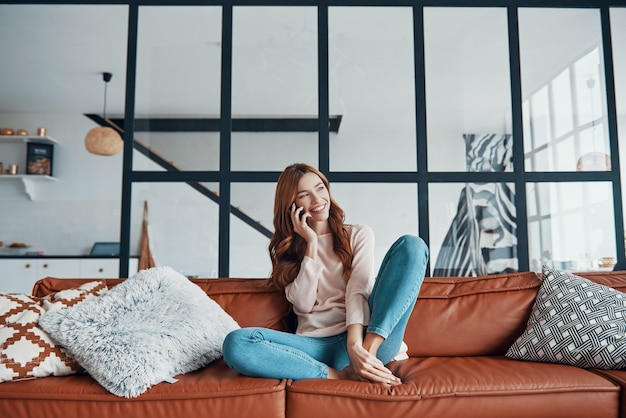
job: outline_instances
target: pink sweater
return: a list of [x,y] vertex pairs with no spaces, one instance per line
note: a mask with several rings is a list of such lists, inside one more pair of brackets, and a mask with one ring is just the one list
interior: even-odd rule
[[[352,273],[347,283],[343,275],[343,265],[333,250],[331,233],[318,236],[317,260],[304,256],[300,270],[295,280],[285,288],[286,296],[291,303],[298,318],[297,334],[320,337],[337,335],[347,330],[347,325],[358,324],[368,325],[370,318],[368,300],[375,282],[374,259],[374,233],[370,227],[362,225],[351,225],[351,247],[353,251]],[[406,353],[408,348],[404,342],[394,360],[400,360],[408,358]]]
[[365,325],[369,324],[370,314],[368,304],[368,299],[375,281],[374,262],[374,234],[371,228],[363,225],[352,225],[351,244],[353,251],[352,273],[347,284],[343,274],[343,266],[332,248],[332,234],[319,235],[318,240],[317,260],[307,257],[303,259],[299,273],[295,280],[285,288],[286,297],[292,303],[298,318],[297,334],[320,337],[336,335],[345,331],[349,325],[359,323]]

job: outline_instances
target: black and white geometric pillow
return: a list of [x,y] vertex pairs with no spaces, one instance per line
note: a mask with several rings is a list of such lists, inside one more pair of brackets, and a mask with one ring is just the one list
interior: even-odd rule
[[507,351],[506,356],[513,359],[567,364],[583,368],[617,369],[626,368],[626,294],[569,273],[543,267],[543,283],[538,293],[525,331]]

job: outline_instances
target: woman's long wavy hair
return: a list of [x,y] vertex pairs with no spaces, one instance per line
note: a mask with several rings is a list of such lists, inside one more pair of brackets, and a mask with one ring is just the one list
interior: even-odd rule
[[[286,167],[277,181],[274,208],[274,233],[269,244],[269,252],[272,264],[272,272],[270,278],[272,285],[277,288],[282,289],[294,280],[298,273],[306,250],[306,241],[299,235],[295,233],[291,217],[291,206],[295,202],[299,181],[305,173],[314,173],[320,178],[330,193],[329,181],[320,171],[313,167],[302,163],[297,163]],[[352,269],[352,249],[350,245],[350,231],[344,223],[345,218],[344,212],[330,196],[329,226],[333,239],[333,249],[343,264],[343,274],[347,281]]]

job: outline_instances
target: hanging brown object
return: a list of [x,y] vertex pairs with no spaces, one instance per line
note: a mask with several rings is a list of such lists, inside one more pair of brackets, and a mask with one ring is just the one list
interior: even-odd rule
[[149,242],[148,227],[148,206],[147,201],[144,201],[144,206],[141,239],[140,255],[138,263],[138,269],[142,270],[154,267],[157,267],[151,251]]
[[85,138],[85,147],[90,153],[98,155],[109,156],[118,154],[123,148],[123,142],[119,134],[113,129],[109,127],[95,127],[88,132]]
[[[100,126],[102,127],[96,127],[87,132],[85,139],[85,147],[89,153],[104,156],[110,156],[118,154],[123,148],[123,140],[117,131],[110,127]],[[103,118],[106,121],[107,86],[112,77],[112,73],[106,72],[102,73],[104,84],[104,95]]]

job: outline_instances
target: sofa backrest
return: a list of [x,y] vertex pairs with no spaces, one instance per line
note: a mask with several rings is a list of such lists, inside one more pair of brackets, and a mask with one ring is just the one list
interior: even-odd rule
[[[454,277],[425,278],[415,307],[408,324],[404,340],[409,348],[408,354],[413,357],[503,355],[524,330],[538,291],[542,282],[534,272],[466,278]],[[282,330],[294,330],[291,308],[282,291],[270,290],[267,279],[245,279],[224,278],[220,279],[191,279],[218,303],[243,327],[258,326]],[[109,288],[119,283],[124,279],[68,279],[46,278],[38,281],[33,288],[33,296],[43,296],[65,289],[76,287],[88,281],[103,280]],[[597,272],[593,273],[576,273],[583,277],[626,293],[626,272]]]
[[[416,306],[409,321],[405,335],[405,341],[409,347],[408,355],[417,357],[436,356],[458,356],[503,355],[513,343],[524,331],[538,292],[542,282],[537,274],[531,272],[466,278],[453,277],[445,278],[426,278],[420,292]],[[617,272],[594,272],[574,273],[590,280],[626,293],[626,271]]]
[[[408,325],[405,338],[411,356],[462,356],[500,354],[508,348],[523,330],[540,283],[535,273],[516,273],[473,278],[425,278],[417,303]],[[282,330],[292,329],[293,319],[290,306],[282,292],[270,289],[266,279],[245,279],[223,278],[219,279],[191,279],[200,287],[242,326],[259,326]],[[49,277],[36,282],[33,291],[33,296],[42,296],[65,289],[76,287],[88,281],[101,280],[110,288],[120,283],[123,279],[62,279]]]
[[[291,307],[285,298],[284,293],[269,288],[269,281],[264,279],[241,279],[230,278],[226,279],[190,279],[199,286],[243,327],[252,326],[257,326],[281,330],[291,329],[290,317]],[[65,289],[77,287],[86,282],[97,280],[104,281],[109,289],[119,283],[124,279],[62,279],[49,277],[39,280],[34,286],[32,295],[41,297]]]
[[524,330],[532,306],[541,282],[534,272],[464,278],[457,277],[437,278],[426,278],[423,284],[414,310],[409,321],[405,335],[405,341],[409,348],[408,355],[417,357],[436,356],[457,356],[502,355]]
[[626,292],[626,271],[616,271],[614,272],[593,272],[575,273],[578,275],[600,284],[613,288],[621,292]]

